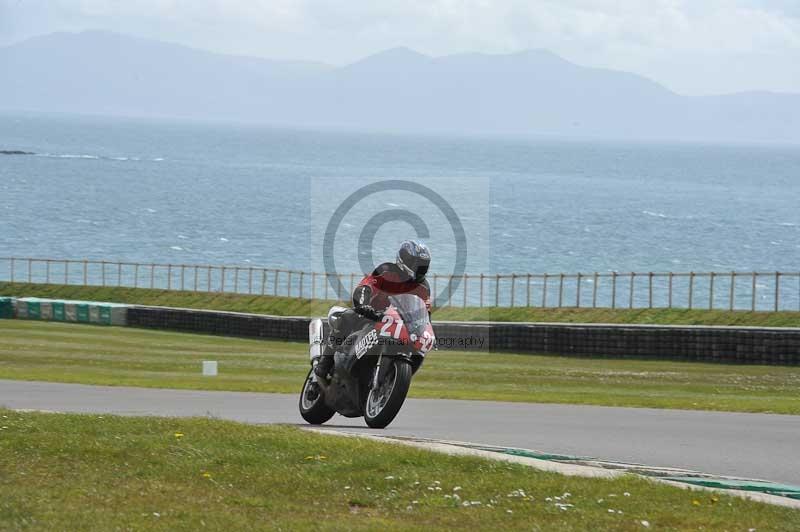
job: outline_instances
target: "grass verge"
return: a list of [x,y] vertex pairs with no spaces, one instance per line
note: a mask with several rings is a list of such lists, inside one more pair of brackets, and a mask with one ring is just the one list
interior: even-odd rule
[[[800,414],[800,368],[767,366],[710,364],[688,362],[569,358],[557,356],[495,354],[437,351],[431,353],[412,383],[411,396],[415,397],[535,402]],[[138,329],[16,320],[0,320],[0,378],[147,387],[297,393],[308,368],[307,346],[301,343],[241,339]],[[220,375],[211,379],[200,375],[201,360],[219,360]]]
[[[509,321],[607,323],[764,326],[769,327],[800,327],[800,312],[763,312],[684,309],[621,309],[496,307],[468,308],[445,307],[435,310],[434,318],[440,320],[477,321]],[[0,295],[101,301],[148,305],[206,309],[278,315],[296,315],[300,316],[325,315],[332,302],[328,301],[282,297],[251,295],[189,292],[130,288],[8,283],[0,283]]]
[[303,529],[358,530],[450,530],[455,529],[494,530],[660,530],[787,530],[800,528],[800,511],[704,492],[691,492],[630,476],[611,480],[568,477],[501,462],[444,455],[391,444],[315,434],[291,427],[256,426],[206,419],[128,418],[111,416],[47,414],[0,410],[0,529],[69,530],[196,530]]

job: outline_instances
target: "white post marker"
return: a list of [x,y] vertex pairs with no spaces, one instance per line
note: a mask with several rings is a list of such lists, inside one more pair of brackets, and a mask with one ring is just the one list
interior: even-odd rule
[[202,361],[202,372],[203,376],[217,376],[218,372],[218,366],[217,361]]

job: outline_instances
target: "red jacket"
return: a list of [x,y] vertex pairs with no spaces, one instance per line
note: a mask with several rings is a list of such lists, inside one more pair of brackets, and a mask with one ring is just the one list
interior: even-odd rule
[[389,305],[388,296],[396,294],[414,294],[424,300],[429,312],[431,308],[431,296],[428,281],[417,282],[407,276],[393,263],[384,263],[377,267],[371,274],[364,277],[354,291],[353,296],[353,303],[356,308],[367,305],[371,306],[378,311],[384,311]]

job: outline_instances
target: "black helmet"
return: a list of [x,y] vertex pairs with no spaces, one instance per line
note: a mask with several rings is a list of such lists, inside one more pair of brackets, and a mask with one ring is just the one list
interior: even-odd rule
[[401,270],[418,282],[423,280],[429,268],[431,257],[428,247],[423,243],[411,240],[407,240],[402,243],[397,254],[396,264]]

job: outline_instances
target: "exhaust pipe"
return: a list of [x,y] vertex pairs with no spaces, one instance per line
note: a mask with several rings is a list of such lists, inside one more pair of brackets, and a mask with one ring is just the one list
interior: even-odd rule
[[315,317],[309,324],[309,355],[312,362],[319,359],[322,355],[323,347],[322,345],[323,341],[323,323],[321,319]]

